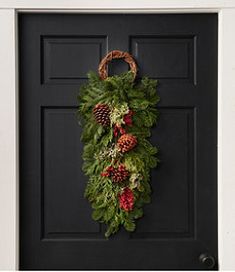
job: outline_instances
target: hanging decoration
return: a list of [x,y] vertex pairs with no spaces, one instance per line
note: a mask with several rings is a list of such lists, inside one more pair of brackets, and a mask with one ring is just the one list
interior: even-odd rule
[[[79,106],[78,114],[83,128],[82,137],[84,144],[83,158],[84,162],[83,167],[83,171],[89,178],[85,192],[85,196],[89,201],[93,209],[92,218],[107,225],[107,229],[105,235],[107,237],[117,232],[122,224],[127,231],[134,231],[136,226],[135,220],[143,216],[143,208],[144,204],[149,203],[151,191],[150,183],[150,170],[157,165],[158,159],[156,158],[157,150],[148,140],[151,134],[150,129],[156,122],[158,115],[156,105],[159,101],[159,97],[156,92],[157,81],[145,77],[137,84],[135,80],[137,69],[136,63],[129,53],[116,50],[109,53],[101,62],[99,66],[99,75],[93,72],[88,74],[89,79],[88,83],[82,87],[78,98]],[[108,77],[107,66],[110,61],[117,58],[123,58],[130,66],[130,71],[122,74]]]

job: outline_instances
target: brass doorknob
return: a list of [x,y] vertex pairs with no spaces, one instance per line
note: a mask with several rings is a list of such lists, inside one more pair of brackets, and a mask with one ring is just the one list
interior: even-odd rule
[[199,261],[203,264],[208,268],[213,268],[215,265],[215,260],[213,256],[208,253],[204,253],[199,256]]

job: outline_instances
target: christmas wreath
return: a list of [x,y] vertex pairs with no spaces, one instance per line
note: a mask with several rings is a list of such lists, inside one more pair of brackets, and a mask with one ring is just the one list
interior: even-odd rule
[[[84,160],[83,171],[89,178],[85,192],[85,196],[91,204],[93,209],[92,218],[107,225],[105,236],[108,237],[118,231],[119,228],[122,224],[127,231],[134,231],[136,226],[135,220],[143,216],[143,205],[150,202],[150,195],[151,191],[150,182],[150,169],[156,167],[158,160],[156,157],[157,149],[148,140],[151,134],[150,129],[156,122],[158,116],[158,112],[156,108],[159,98],[156,92],[157,81],[144,77],[138,84],[134,82],[137,69],[134,61],[130,54],[116,50],[109,53],[101,62],[99,68],[99,75],[93,72],[88,74],[89,83],[81,87],[78,99],[79,103],[79,108],[78,112],[83,130],[81,139],[84,143],[83,160]],[[107,72],[107,63],[114,58],[122,58],[129,63],[131,70],[123,74],[108,77]]]

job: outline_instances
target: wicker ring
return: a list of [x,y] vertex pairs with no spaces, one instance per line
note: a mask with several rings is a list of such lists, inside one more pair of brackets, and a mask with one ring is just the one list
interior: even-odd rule
[[130,68],[134,75],[134,79],[136,77],[137,71],[137,66],[134,59],[133,58],[128,52],[118,51],[120,50],[114,50],[110,52],[101,60],[98,70],[99,74],[99,75],[102,80],[105,80],[108,76],[107,67],[109,62],[113,59],[122,59],[129,64]]

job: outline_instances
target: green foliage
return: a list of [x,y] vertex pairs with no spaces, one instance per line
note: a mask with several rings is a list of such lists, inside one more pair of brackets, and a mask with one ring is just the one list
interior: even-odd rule
[[[109,77],[105,80],[101,80],[96,73],[90,72],[88,84],[81,87],[78,99],[79,106],[78,115],[80,123],[83,128],[81,139],[84,143],[83,158],[84,162],[83,167],[83,171],[89,178],[85,192],[85,196],[91,204],[93,209],[92,218],[97,221],[107,224],[107,230],[104,236],[108,237],[118,231],[119,228],[122,224],[127,231],[135,231],[135,220],[143,216],[143,205],[150,202],[151,187],[149,183],[150,179],[150,170],[157,166],[158,160],[156,156],[158,150],[148,140],[151,134],[149,129],[156,124],[158,116],[156,105],[159,101],[159,97],[156,92],[157,81],[146,78],[143,78],[139,84],[134,84],[134,80],[132,72],[128,72],[121,75]],[[118,160],[125,165],[130,174],[140,177],[135,186],[131,187],[133,191],[135,201],[133,210],[128,212],[120,208],[119,203],[119,196],[124,186],[129,186],[128,181],[123,184],[113,183],[110,177],[102,177],[101,174],[106,167],[110,165],[110,158],[107,156],[101,159],[96,156],[106,148],[110,148],[118,139],[114,137],[113,130],[113,122],[107,127],[103,127],[96,123],[92,111],[94,106],[99,103],[109,104],[112,109],[119,109],[128,105],[129,109],[134,110],[133,121],[133,125],[124,128],[130,133],[136,136],[138,140],[137,146],[132,150],[119,157]],[[119,116],[113,111],[113,118],[122,118],[121,112]]]

